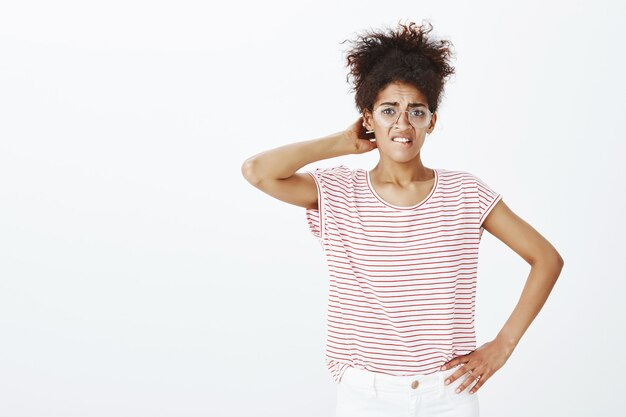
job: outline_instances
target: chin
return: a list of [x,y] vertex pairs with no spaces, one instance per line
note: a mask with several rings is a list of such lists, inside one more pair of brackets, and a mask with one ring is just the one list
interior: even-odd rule
[[395,162],[400,163],[405,163],[410,162],[414,160],[419,156],[419,152],[415,153],[399,155],[395,152],[383,152],[387,157]]

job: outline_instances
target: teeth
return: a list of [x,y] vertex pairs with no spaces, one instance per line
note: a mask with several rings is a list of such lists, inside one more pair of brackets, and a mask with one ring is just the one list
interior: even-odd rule
[[407,143],[405,142],[410,142],[410,139],[405,138],[401,138],[399,137],[397,138],[393,138],[392,140],[396,142],[402,142]]

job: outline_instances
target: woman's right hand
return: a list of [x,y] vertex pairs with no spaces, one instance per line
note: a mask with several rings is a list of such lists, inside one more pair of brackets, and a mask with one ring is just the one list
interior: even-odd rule
[[346,146],[348,146],[355,151],[351,153],[358,154],[365,153],[377,148],[377,144],[376,141],[370,141],[370,139],[374,139],[373,133],[366,133],[366,129],[363,125],[363,117],[361,116],[343,132],[343,138],[347,141]]

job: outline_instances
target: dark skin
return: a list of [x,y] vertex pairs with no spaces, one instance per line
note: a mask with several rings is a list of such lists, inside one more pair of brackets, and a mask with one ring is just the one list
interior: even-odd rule
[[494,207],[483,222],[484,229],[494,236],[516,253],[530,265],[531,269],[517,304],[496,337],[468,354],[459,356],[445,363],[442,370],[461,365],[448,379],[450,383],[466,375],[464,382],[459,386],[459,393],[478,380],[469,392],[473,393],[480,389],[489,378],[504,365],[524,334],[545,303],[565,263],[557,250],[534,228],[511,210],[501,199]]
[[[446,385],[466,375],[464,382],[459,387],[457,392],[461,392],[471,385],[470,394],[481,388],[487,380],[505,364],[522,337],[545,303],[565,263],[557,250],[534,228],[511,210],[501,199],[493,208],[483,223],[483,227],[527,262],[531,268],[518,302],[511,314],[495,338],[467,354],[456,357],[444,364],[441,371],[461,365],[446,381]],[[429,126],[417,129],[409,124],[406,113],[400,117],[396,125],[387,128],[377,124],[368,110],[347,131],[347,137],[354,143],[357,153],[364,153],[379,148],[380,161],[371,173],[377,190],[387,201],[407,206],[420,201],[430,190],[431,169],[423,166],[420,155],[426,135],[433,131],[437,118],[434,112]],[[381,102],[391,101],[398,102],[401,109],[406,109],[409,103],[425,101],[425,96],[413,85],[397,82],[389,85],[379,93],[374,108]],[[413,139],[412,146],[404,148],[391,141],[391,137],[399,134]],[[375,131],[376,142],[371,142],[372,134],[365,134],[365,129]]]

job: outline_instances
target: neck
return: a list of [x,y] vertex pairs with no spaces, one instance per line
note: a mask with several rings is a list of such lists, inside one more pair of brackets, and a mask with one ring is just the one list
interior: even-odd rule
[[385,163],[381,160],[370,172],[370,176],[374,176],[379,182],[396,184],[402,186],[414,182],[422,182],[432,180],[434,177],[434,170],[425,167],[420,160],[409,163],[396,163],[398,162]]

